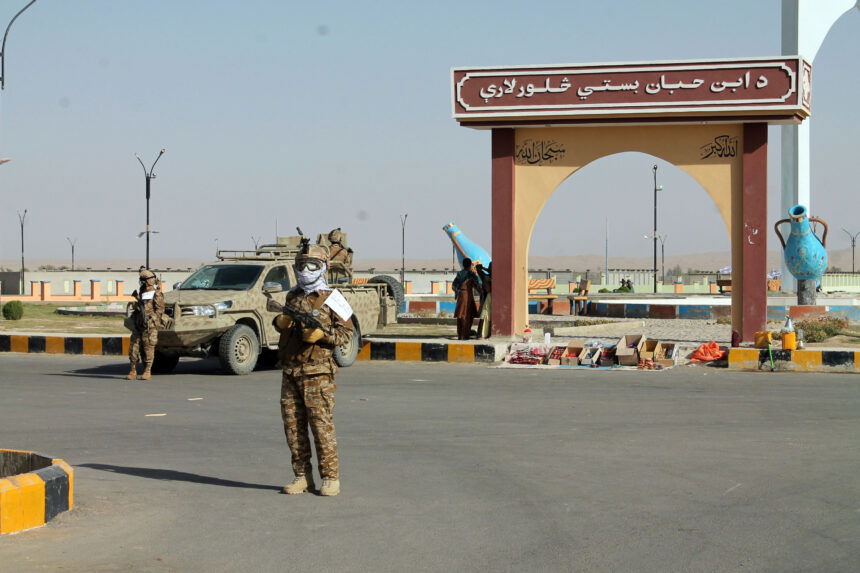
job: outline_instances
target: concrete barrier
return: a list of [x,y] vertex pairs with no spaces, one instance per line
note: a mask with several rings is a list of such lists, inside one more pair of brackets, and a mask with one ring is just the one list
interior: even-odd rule
[[74,471],[64,460],[43,455],[35,452],[9,449],[0,449],[0,534],[12,533],[42,526],[60,513],[72,509],[74,504]]

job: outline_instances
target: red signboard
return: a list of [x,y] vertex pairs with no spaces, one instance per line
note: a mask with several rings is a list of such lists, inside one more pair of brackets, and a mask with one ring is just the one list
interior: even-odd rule
[[566,65],[495,68],[454,68],[453,73],[453,116],[460,121],[546,118],[581,119],[596,121],[608,117],[658,117],[662,120],[712,116],[771,118],[776,121],[800,121],[810,114],[810,65],[801,56],[736,60],[692,61],[628,64]]

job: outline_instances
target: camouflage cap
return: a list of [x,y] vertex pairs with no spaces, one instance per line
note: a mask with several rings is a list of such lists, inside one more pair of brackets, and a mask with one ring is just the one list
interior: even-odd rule
[[148,269],[142,267],[139,271],[139,279],[142,281],[146,280],[155,279],[156,277],[155,273],[154,273]]
[[327,262],[329,257],[329,250],[326,246],[314,244],[315,245],[308,245],[306,252],[299,254],[296,258],[297,262],[302,260],[311,259]]

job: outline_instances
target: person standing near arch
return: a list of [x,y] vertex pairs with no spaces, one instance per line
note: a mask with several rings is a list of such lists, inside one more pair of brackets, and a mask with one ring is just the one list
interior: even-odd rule
[[473,289],[480,289],[481,282],[479,277],[472,267],[472,260],[465,257],[462,262],[463,268],[456,276],[452,285],[456,298],[455,310],[454,314],[457,320],[457,336],[459,340],[469,340],[473,321],[478,316]]

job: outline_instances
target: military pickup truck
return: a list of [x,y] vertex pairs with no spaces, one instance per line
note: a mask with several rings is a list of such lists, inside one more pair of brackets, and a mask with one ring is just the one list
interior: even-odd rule
[[[238,375],[249,374],[259,363],[275,365],[279,335],[272,323],[277,313],[266,309],[270,297],[282,303],[285,292],[297,284],[293,265],[304,236],[279,237],[277,244],[263,245],[252,251],[217,251],[216,261],[203,266],[164,295],[166,312],[170,319],[168,327],[159,330],[153,371],[163,373],[173,371],[181,356],[217,357],[226,372]],[[336,349],[334,355],[337,365],[344,367],[353,364],[361,346],[361,337],[375,332],[396,320],[404,299],[402,286],[395,278],[385,275],[374,276],[365,285],[352,282],[351,251],[348,261],[330,261],[328,273],[329,285],[341,292],[353,309],[353,336],[350,342]],[[317,243],[326,244],[325,235],[319,235]]]

